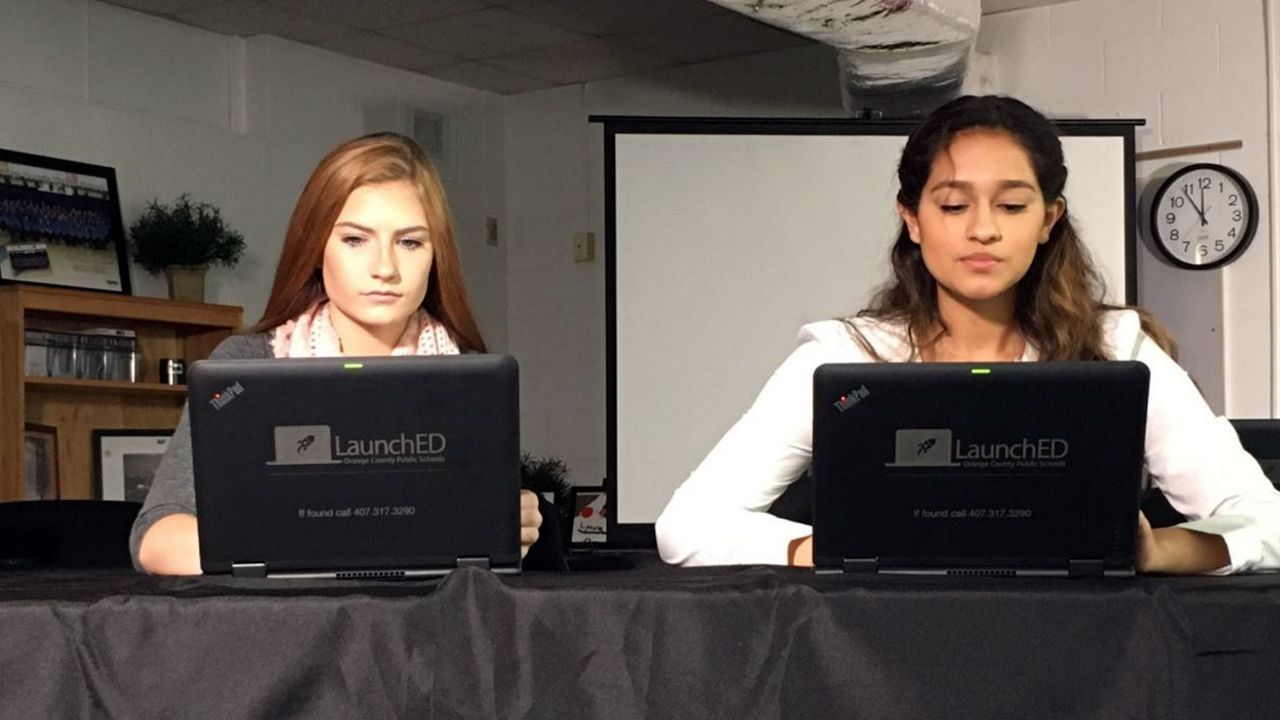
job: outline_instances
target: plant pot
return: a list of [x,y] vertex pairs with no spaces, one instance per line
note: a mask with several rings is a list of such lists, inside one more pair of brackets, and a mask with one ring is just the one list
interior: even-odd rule
[[174,300],[202,303],[204,302],[205,276],[208,268],[204,266],[172,266],[165,269],[166,276],[168,280],[169,297]]

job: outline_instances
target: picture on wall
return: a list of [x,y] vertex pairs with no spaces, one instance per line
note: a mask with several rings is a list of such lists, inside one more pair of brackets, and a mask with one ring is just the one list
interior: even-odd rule
[[607,541],[607,520],[608,514],[606,493],[602,487],[579,487],[574,488],[573,499],[574,514],[571,527],[571,544],[592,543],[602,543]]
[[131,293],[127,254],[115,174],[113,168],[0,149],[0,283],[14,282],[98,290],[127,294]]
[[26,488],[24,498],[28,500],[56,500],[59,495],[57,453],[57,431],[55,427],[26,422],[24,452]]
[[93,434],[93,444],[96,497],[103,500],[120,500],[142,503],[145,499],[172,434],[172,430],[160,429],[122,429],[118,430],[94,429]]

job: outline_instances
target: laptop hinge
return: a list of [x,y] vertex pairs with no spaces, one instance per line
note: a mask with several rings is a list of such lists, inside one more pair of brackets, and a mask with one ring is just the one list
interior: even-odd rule
[[264,578],[268,575],[265,563],[236,563],[232,562],[231,567],[232,576],[237,577]]
[[474,567],[486,570],[490,568],[490,561],[488,556],[463,556],[456,559],[456,568]]
[[843,571],[846,573],[874,573],[878,571],[878,558],[845,558],[842,562]]
[[1081,560],[1072,559],[1068,561],[1068,577],[1102,577],[1104,574],[1104,561],[1099,559]]

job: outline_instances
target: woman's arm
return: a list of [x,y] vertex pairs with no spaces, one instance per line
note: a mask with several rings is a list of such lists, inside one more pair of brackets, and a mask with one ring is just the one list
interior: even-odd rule
[[1137,572],[1182,575],[1208,573],[1232,564],[1225,540],[1219,535],[1200,532],[1180,527],[1152,528],[1144,513],[1140,512],[1135,549]]
[[809,466],[812,453],[812,376],[817,366],[831,360],[831,351],[816,342],[806,342],[796,349],[773,374],[747,413],[731,428],[675,493],[655,525],[659,551],[665,561],[679,565],[788,564],[789,543],[812,533],[810,526],[769,515],[766,511],[791,482]]
[[1214,415],[1185,372],[1149,339],[1144,339],[1136,356],[1151,369],[1145,458],[1154,483],[1189,521],[1173,528],[1156,529],[1147,537],[1148,571],[1171,573],[1223,573],[1280,569],[1280,495],[1264,475],[1257,461],[1244,450],[1229,420]]

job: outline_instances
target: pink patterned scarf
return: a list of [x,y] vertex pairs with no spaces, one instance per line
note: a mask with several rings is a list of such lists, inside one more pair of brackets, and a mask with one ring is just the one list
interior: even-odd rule
[[[340,340],[330,321],[328,301],[320,301],[295,318],[275,328],[270,336],[273,353],[276,358],[321,357],[343,356]],[[409,320],[403,333],[390,355],[426,355],[459,354],[459,348],[444,326],[432,317],[422,308]]]

